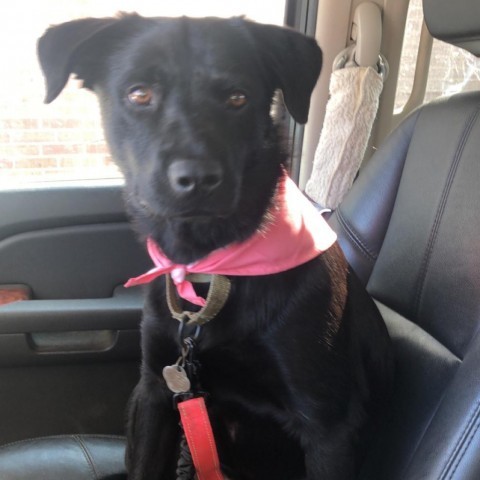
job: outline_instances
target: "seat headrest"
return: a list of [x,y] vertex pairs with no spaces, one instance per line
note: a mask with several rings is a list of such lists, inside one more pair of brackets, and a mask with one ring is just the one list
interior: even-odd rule
[[447,43],[455,45],[464,49],[479,57],[480,55],[480,2],[477,0],[423,0],[424,17],[428,28],[432,36]]

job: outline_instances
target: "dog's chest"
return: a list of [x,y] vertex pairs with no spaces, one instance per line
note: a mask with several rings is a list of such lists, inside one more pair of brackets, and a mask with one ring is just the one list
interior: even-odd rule
[[229,341],[215,344],[208,348],[208,336],[203,349],[200,342],[198,355],[199,365],[199,379],[202,386],[209,394],[214,402],[234,402],[240,405],[257,410],[265,409],[269,411],[273,409],[283,410],[282,406],[288,397],[288,382],[284,375],[284,372],[275,352],[275,345],[258,333],[243,337],[237,334],[237,338],[230,336]]

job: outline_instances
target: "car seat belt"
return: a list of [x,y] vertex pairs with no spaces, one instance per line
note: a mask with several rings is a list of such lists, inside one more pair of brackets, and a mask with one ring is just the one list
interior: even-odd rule
[[358,6],[355,12],[352,30],[352,39],[356,41],[336,57],[329,86],[330,96],[327,106],[323,127],[315,154],[312,173],[304,191],[319,207],[329,210],[335,210],[350,188],[360,167],[379,105],[379,99],[388,70],[388,65],[385,59],[380,53],[381,35],[381,12],[379,7],[371,2],[364,2]]

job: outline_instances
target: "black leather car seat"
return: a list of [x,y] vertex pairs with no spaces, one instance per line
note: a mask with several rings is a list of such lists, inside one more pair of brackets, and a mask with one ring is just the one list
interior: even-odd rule
[[[348,196],[330,220],[338,234],[340,243],[350,262],[376,301],[385,319],[393,341],[396,355],[396,379],[390,419],[376,449],[372,451],[361,476],[365,480],[480,480],[480,143],[480,91],[452,96],[421,107],[398,127],[365,167]],[[434,36],[480,55],[480,2],[476,0],[423,0],[427,25]]]
[[[349,195],[331,219],[347,257],[377,302],[389,328],[396,354],[396,380],[390,418],[378,443],[371,451],[361,475],[361,480],[480,480],[480,104],[480,91],[451,97],[422,107],[412,114],[389,138],[363,170]],[[109,480],[124,478],[123,455],[124,443],[121,438],[72,436],[29,440],[0,448],[0,480],[48,479],[53,480]],[[434,35],[480,55],[480,0],[423,0],[427,24]]]
[[0,447],[0,480],[7,480],[120,480],[125,478],[124,457],[125,442],[123,437],[102,435],[64,435],[30,439],[13,443]]

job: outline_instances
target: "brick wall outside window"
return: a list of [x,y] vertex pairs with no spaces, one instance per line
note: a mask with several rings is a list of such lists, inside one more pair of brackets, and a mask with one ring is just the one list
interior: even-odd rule
[[[121,175],[109,156],[103,137],[95,95],[85,90],[80,90],[79,82],[71,80],[58,99],[48,106],[43,104],[44,86],[35,51],[36,40],[49,25],[87,16],[110,16],[119,11],[137,11],[145,16],[190,14],[196,16],[209,15],[229,16],[243,14],[261,22],[282,24],[283,20],[284,0],[244,0],[240,2],[227,2],[223,0],[159,0],[155,2],[148,0],[38,0],[16,0],[0,4],[0,189],[23,182],[117,178]],[[435,41],[425,101],[441,95],[480,88],[479,69],[476,59],[460,49]],[[402,64],[397,87],[396,109],[401,109],[407,100],[412,87],[422,16],[421,0],[411,0],[405,35]]]
[[[98,120],[98,108],[92,93],[75,90],[74,85],[69,85],[69,98],[58,99],[58,105],[45,106],[41,104],[40,88],[33,90],[40,95],[34,102],[40,105],[30,109],[28,100],[13,107],[11,97],[5,101],[0,100],[0,181],[0,185],[10,182],[102,178],[114,178],[120,176],[118,169],[113,163],[106,147]],[[71,107],[76,108],[72,114]]]
[[50,25],[88,16],[102,17],[115,15],[119,11],[131,12],[135,11],[146,16],[178,16],[186,13],[193,16],[212,15],[223,16],[244,15],[261,22],[283,24],[285,0],[243,0],[239,2],[227,2],[223,0],[157,0],[68,0],[15,0],[0,4],[0,189],[24,183],[52,181],[118,178],[120,174],[110,157],[102,133],[98,106],[94,94],[85,90],[79,90],[81,82],[72,80],[58,98],[49,105],[43,105],[44,83],[36,56],[36,41]]

